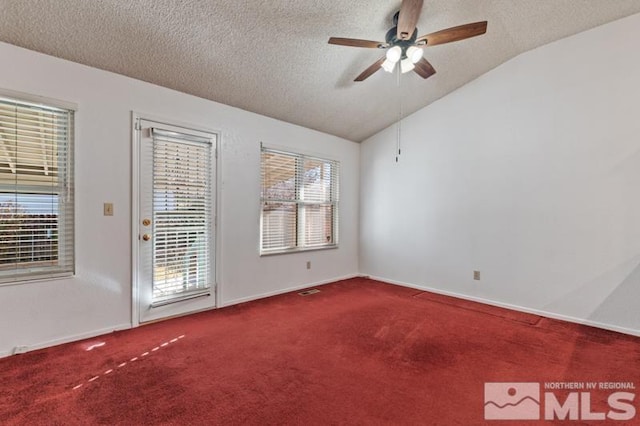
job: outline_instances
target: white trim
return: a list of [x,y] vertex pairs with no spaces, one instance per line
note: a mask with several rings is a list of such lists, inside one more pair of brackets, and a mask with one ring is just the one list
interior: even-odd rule
[[151,121],[173,127],[182,128],[192,133],[209,134],[216,134],[219,138],[222,132],[218,129],[179,120],[175,120],[160,116],[136,111],[132,111],[132,115],[142,120]]
[[5,97],[14,100],[34,104],[41,107],[52,107],[76,111],[78,110],[78,104],[57,99],[32,94],[3,88],[0,88],[0,97]]
[[131,175],[131,196],[130,200],[131,210],[131,253],[131,291],[131,324],[133,328],[139,326],[138,297],[138,249],[139,245],[136,231],[138,226],[139,208],[139,144],[139,134],[136,128],[141,118],[136,112],[131,111],[131,163],[130,167]]
[[242,298],[234,299],[220,304],[218,307],[225,307],[256,300],[287,293],[304,289],[311,287],[319,286],[328,284],[343,280],[360,277],[363,275],[356,273],[354,274],[350,274],[343,276],[300,285],[261,294]]
[[211,194],[213,206],[213,211],[212,223],[214,243],[213,265],[214,271],[213,284],[214,288],[211,294],[215,297],[214,306],[178,315],[181,316],[217,308],[221,295],[221,288],[220,281],[222,265],[221,250],[221,239],[219,234],[221,213],[220,203],[222,191],[222,173],[221,168],[222,148],[222,131],[214,129],[209,127],[172,119],[151,114],[143,113],[131,110],[131,139],[132,143],[131,184],[131,242],[132,246],[131,267],[131,321],[132,327],[137,327],[141,324],[138,295],[139,291],[138,274],[138,265],[139,247],[138,234],[140,169],[140,132],[136,128],[142,120],[149,121],[173,127],[181,128],[191,133],[215,136],[215,142],[212,146],[212,173],[215,179],[215,191]]
[[[111,327],[95,330],[89,332],[81,333],[47,341],[38,343],[28,346],[27,352],[51,347],[63,344],[75,342],[98,336],[109,334],[113,332],[132,328],[130,324],[122,324]],[[0,353],[0,358],[13,355],[13,351],[4,351]]]
[[222,295],[221,293],[222,289],[221,281],[223,264],[222,257],[222,237],[220,233],[222,219],[221,210],[223,180],[222,169],[223,159],[222,146],[222,139],[223,135],[221,131],[212,131],[216,136],[216,142],[214,146],[214,150],[213,163],[215,179],[215,194],[212,194],[214,206],[213,228],[214,246],[214,291],[215,303],[213,308],[218,308]]
[[537,309],[529,308],[521,306],[463,294],[439,289],[427,286],[408,283],[390,279],[362,274],[361,277],[379,281],[390,284],[434,293],[493,306],[536,315],[544,317],[598,328],[630,335],[640,337],[640,330],[633,329],[571,316],[556,313]]
[[315,151],[310,151],[298,148],[297,146],[291,146],[279,145],[261,141],[259,145],[259,150],[265,149],[279,151],[284,154],[294,155],[297,154],[313,158],[319,160],[329,160],[334,161],[340,163],[341,159],[330,154],[326,153],[322,153]]
[[[217,308],[225,307],[278,295],[317,286],[325,285],[339,281],[358,277],[367,278],[385,283],[443,295],[499,307],[559,320],[603,329],[640,337],[640,330],[631,329],[559,314],[541,310],[533,309],[511,304],[498,302],[482,298],[470,296],[422,285],[413,284],[391,279],[357,273],[291,287],[284,289],[236,299],[222,303],[220,299],[217,299]],[[132,324],[121,324],[115,326],[64,337],[48,341],[37,343],[28,347],[28,352],[67,343],[70,343],[110,333],[116,331],[129,329],[137,326]],[[0,351],[0,358],[11,356],[13,351]],[[214,309],[208,308],[196,312],[192,312],[185,315]]]
[[330,244],[332,245],[315,246],[299,248],[277,249],[265,251],[261,251],[259,255],[260,257],[278,255],[291,253],[304,252],[323,250],[332,249],[337,249],[340,247],[336,244]]
[[49,276],[45,274],[39,275],[34,275],[29,278],[28,276],[20,279],[16,279],[11,281],[4,281],[0,280],[0,287],[6,287],[19,285],[21,286],[31,284],[35,284],[43,282],[47,282],[63,280],[72,279],[76,276],[74,272],[66,272],[57,274],[51,272]]
[[[216,295],[216,306],[166,318],[169,319],[186,316],[215,309],[255,300],[257,300],[306,288],[328,284],[338,281],[354,278],[363,276],[357,273],[343,276],[295,286],[284,289],[233,300],[221,304],[221,299],[217,297],[220,293],[218,288],[218,295]],[[28,352],[62,344],[69,343],[110,333],[114,331],[124,330],[134,328],[140,325],[132,323],[130,324],[122,324],[115,326],[93,331],[65,337],[35,344],[28,347]],[[12,351],[1,351],[0,358],[12,355]],[[132,262],[135,263],[134,259],[132,256]],[[133,320],[137,319],[132,317]]]

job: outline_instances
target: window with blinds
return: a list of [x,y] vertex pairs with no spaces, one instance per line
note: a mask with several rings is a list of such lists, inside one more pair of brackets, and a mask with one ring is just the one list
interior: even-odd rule
[[212,145],[211,140],[191,135],[152,129],[153,143],[153,290],[152,299],[154,306],[181,299],[197,296],[209,292],[211,282],[210,243],[212,202],[211,197],[211,160]]
[[70,275],[74,274],[74,207],[73,174],[73,129],[74,111],[0,97],[0,283]]
[[337,246],[339,165],[337,161],[312,157],[300,154],[271,149],[263,147],[261,154],[261,179],[262,183],[261,198],[261,254],[333,247]]

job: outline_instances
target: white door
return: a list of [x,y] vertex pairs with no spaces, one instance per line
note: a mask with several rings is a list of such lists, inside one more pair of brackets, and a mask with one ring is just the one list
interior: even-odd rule
[[137,294],[133,295],[137,300],[138,322],[145,322],[215,307],[215,199],[216,189],[215,176],[217,135],[209,133],[142,119],[136,119],[136,141],[138,152],[138,197],[137,240]]

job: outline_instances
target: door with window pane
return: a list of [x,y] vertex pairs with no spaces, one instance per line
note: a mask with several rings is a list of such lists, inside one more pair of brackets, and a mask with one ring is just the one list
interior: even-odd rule
[[139,174],[138,261],[138,301],[139,321],[143,322],[215,307],[215,233],[214,220],[216,135],[195,130],[144,120],[138,122]]

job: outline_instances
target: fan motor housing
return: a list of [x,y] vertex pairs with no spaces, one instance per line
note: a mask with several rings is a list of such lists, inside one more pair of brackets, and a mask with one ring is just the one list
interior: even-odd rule
[[397,46],[401,47],[404,55],[407,48],[415,44],[417,37],[418,31],[416,27],[413,32],[410,38],[405,40],[397,38],[397,26],[390,29],[386,34],[385,39],[387,44],[392,47]]

